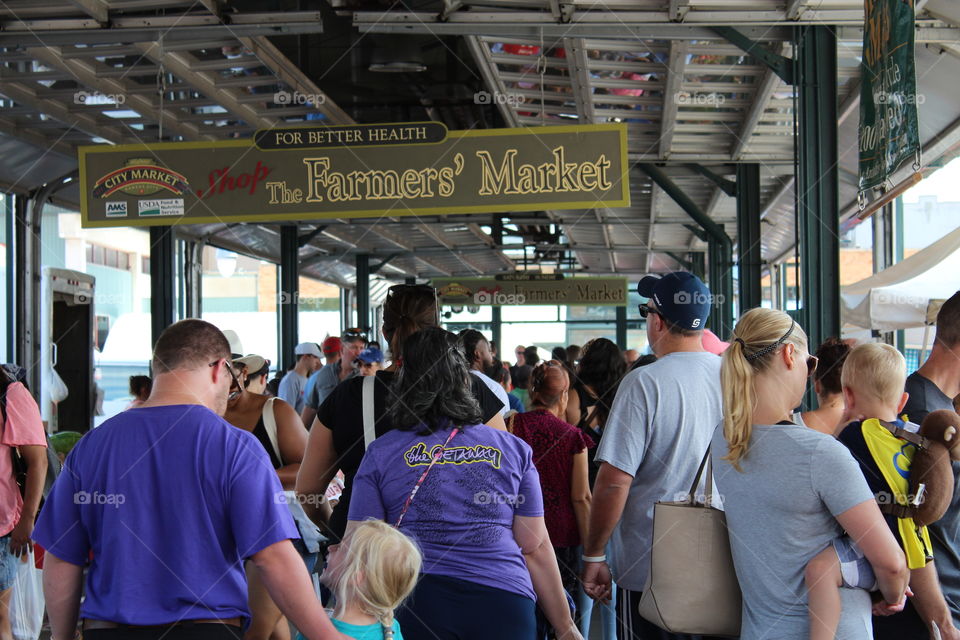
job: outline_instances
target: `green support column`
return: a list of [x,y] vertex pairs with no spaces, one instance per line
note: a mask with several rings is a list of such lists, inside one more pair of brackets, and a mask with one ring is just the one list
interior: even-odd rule
[[732,242],[722,226],[703,212],[661,169],[650,163],[637,163],[636,167],[645,173],[699,225],[707,235],[708,245],[708,285],[714,298],[708,327],[718,335],[725,336],[732,331],[734,319],[733,315]]
[[152,344],[155,344],[161,332],[175,321],[176,309],[175,310],[176,282],[174,273],[175,251],[175,241],[173,228],[168,226],[154,226],[149,229],[150,237],[150,278],[151,298],[150,302],[151,316]]
[[761,277],[762,262],[761,249],[761,238],[760,168],[758,164],[738,164],[736,170],[737,225],[739,292],[739,313],[760,306],[762,298]]
[[616,328],[616,340],[617,344],[622,351],[629,348],[627,344],[627,310],[625,306],[619,306],[615,308]]
[[370,315],[370,274],[369,255],[365,254],[360,254],[356,256],[356,289],[357,323],[359,327],[364,330],[370,329],[372,325]]
[[840,334],[838,161],[837,135],[837,42],[835,30],[832,26],[801,26],[795,28],[795,73],[798,111],[797,115],[799,136],[796,141],[798,172],[795,189],[800,241],[800,321],[809,338],[810,350],[815,349],[825,338]]
[[6,347],[5,351],[6,361],[16,362],[16,315],[13,311],[17,308],[15,295],[16,289],[16,244],[15,240],[16,234],[16,220],[14,206],[14,200],[18,197],[11,193],[6,193],[4,198],[5,214],[5,302],[7,310],[8,308],[5,341]]
[[298,258],[299,248],[298,225],[281,225],[281,251],[279,269],[279,290],[278,301],[280,336],[279,360],[283,371],[295,365],[296,358],[294,351],[299,339],[298,314],[299,281]]
[[707,276],[706,271],[706,265],[705,254],[702,252],[695,252],[690,255],[692,266],[691,271],[702,280],[705,280]]
[[[903,198],[900,196],[894,200],[894,217],[893,228],[895,229],[893,243],[894,263],[900,263],[904,258],[904,217]],[[901,353],[905,353],[906,344],[904,330],[897,330],[895,338],[896,342],[896,346]]]

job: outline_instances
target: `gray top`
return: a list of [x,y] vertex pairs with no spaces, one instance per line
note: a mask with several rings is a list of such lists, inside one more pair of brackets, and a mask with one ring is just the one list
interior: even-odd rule
[[714,427],[721,421],[720,357],[707,352],[677,352],[665,356],[653,363],[630,372],[623,380],[616,395],[596,456],[597,462],[605,462],[634,477],[622,516],[611,538],[611,568],[617,586],[633,591],[642,591],[648,579],[653,530],[652,521],[654,504],[659,501],[677,501],[688,490],[710,441]]
[[[954,495],[944,516],[929,527],[937,571],[940,579],[941,588],[956,625],[960,625],[960,462],[952,461],[955,480]],[[932,411],[943,409],[953,410],[952,400],[930,380],[916,372],[907,378],[905,391],[910,395],[903,411],[911,421],[919,424]]]
[[[740,461],[743,472],[736,471],[731,464],[721,459],[729,450],[720,427],[714,434],[712,451],[715,481],[724,505],[734,561],[743,596],[743,616],[741,640],[808,640],[809,626],[804,571],[810,560],[843,533],[835,517],[854,506],[874,499],[858,464],[847,449],[832,437],[799,425],[755,425],[747,456]],[[873,639],[869,593],[864,590],[842,588],[842,613],[836,640]]]
[[306,377],[301,375],[294,370],[291,370],[284,375],[279,384],[278,389],[278,397],[292,406],[299,415],[304,405],[303,391],[307,381]]
[[[341,372],[341,359],[332,363],[325,364],[317,373],[315,381],[304,400],[304,404],[309,407],[316,410],[336,387],[340,382],[339,376]],[[351,371],[345,379],[349,379],[360,374],[355,368],[351,368]]]

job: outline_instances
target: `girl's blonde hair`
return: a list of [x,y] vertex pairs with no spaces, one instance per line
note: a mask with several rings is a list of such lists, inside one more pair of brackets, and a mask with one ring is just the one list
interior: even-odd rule
[[346,603],[352,602],[368,615],[375,617],[385,629],[392,629],[395,610],[412,591],[419,576],[422,560],[420,550],[408,536],[382,521],[367,520],[357,525],[344,539],[340,552],[345,554],[337,573],[325,582],[336,598],[336,613],[341,612]]
[[729,447],[728,453],[723,459],[731,463],[737,471],[741,471],[740,460],[746,456],[752,432],[753,414],[758,401],[754,384],[755,376],[765,371],[773,360],[773,355],[782,344],[790,343],[799,348],[806,348],[807,336],[788,314],[774,309],[756,308],[745,312],[736,324],[728,347],[722,355],[721,378],[724,435]]

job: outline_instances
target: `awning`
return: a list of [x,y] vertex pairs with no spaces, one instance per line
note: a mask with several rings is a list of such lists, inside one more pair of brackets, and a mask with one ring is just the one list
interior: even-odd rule
[[875,330],[888,331],[924,326],[933,321],[940,304],[960,289],[960,226],[952,232],[925,249],[897,264],[859,282],[841,288],[842,316],[844,323]]

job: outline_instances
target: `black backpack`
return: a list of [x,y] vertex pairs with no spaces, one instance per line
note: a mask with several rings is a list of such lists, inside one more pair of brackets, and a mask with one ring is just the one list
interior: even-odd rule
[[[29,391],[26,381],[26,369],[15,364],[7,363],[0,366],[0,414],[2,414],[2,424],[6,426],[7,416],[7,391],[11,384],[19,382]],[[50,441],[49,434],[44,433],[47,441],[47,470],[42,497],[46,498],[62,468],[60,461]],[[14,476],[22,496],[24,497],[27,468],[26,460],[21,456],[17,447],[11,447],[11,452]]]

